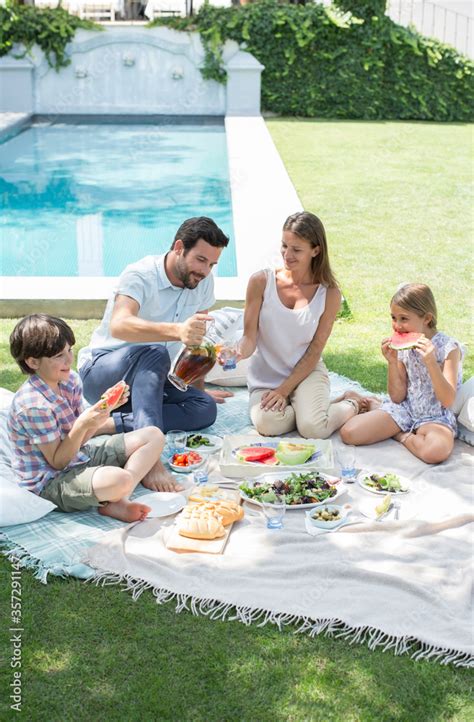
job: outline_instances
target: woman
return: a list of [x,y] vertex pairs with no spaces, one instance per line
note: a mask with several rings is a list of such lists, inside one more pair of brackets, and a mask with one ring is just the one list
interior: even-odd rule
[[310,212],[299,212],[288,217],[284,225],[281,249],[283,267],[275,271],[267,269],[255,273],[250,279],[247,290],[244,320],[244,334],[239,346],[239,355],[242,359],[252,355],[249,367],[248,378],[251,419],[259,433],[266,436],[278,436],[297,429],[300,435],[307,438],[326,438],[352,417],[368,408],[368,400],[353,392],[348,392],[331,404],[329,397],[330,387],[328,373],[321,356],[330,334],[341,303],[341,294],[330,266],[325,232],[322,222]]

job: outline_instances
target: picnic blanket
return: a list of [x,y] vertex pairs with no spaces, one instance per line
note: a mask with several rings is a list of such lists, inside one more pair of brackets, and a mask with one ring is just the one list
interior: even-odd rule
[[[448,462],[431,468],[415,458],[398,443],[390,440],[374,446],[357,449],[357,465],[367,468],[392,469],[411,480],[410,503],[417,512],[412,520],[379,522],[369,520],[315,537],[306,533],[303,510],[287,510],[283,530],[269,531],[257,507],[246,503],[246,517],[234,527],[223,555],[177,554],[164,547],[173,520],[152,519],[111,532],[85,554],[85,562],[96,569],[96,583],[122,583],[136,595],[151,587],[158,603],[176,599],[177,610],[185,609],[217,619],[237,619],[245,623],[296,624],[298,631],[314,635],[323,632],[344,637],[351,642],[367,641],[371,648],[393,649],[397,653],[410,652],[416,659],[431,658],[461,666],[474,666],[472,620],[472,458],[464,444],[458,443]],[[360,501],[371,498],[375,507],[380,498],[352,484],[338,502],[351,502],[356,510]],[[334,438],[335,447],[342,442]]]
[[[245,520],[234,527],[223,556],[176,554],[165,549],[164,542],[173,520],[151,519],[140,524],[126,525],[91,512],[73,514],[51,513],[36,522],[2,529],[7,548],[26,565],[33,567],[44,582],[48,573],[71,574],[102,584],[121,583],[137,597],[143,590],[151,587],[158,603],[175,600],[178,611],[185,609],[217,619],[237,619],[245,623],[292,625],[301,633],[342,635],[350,642],[367,642],[370,648],[392,649],[398,654],[409,652],[414,658],[430,658],[464,667],[474,666],[472,643],[471,573],[472,536],[472,449],[457,441],[453,453],[445,463],[431,467],[416,459],[397,442],[391,440],[375,446],[357,448],[357,465],[375,470],[389,467],[411,481],[410,497],[418,510],[413,520],[379,523],[369,521],[314,538],[305,532],[303,511],[287,511],[284,530],[269,532],[257,508],[248,504]],[[247,392],[239,389],[235,397],[219,409],[218,422],[209,430],[222,435],[248,430]],[[340,500],[357,506],[369,493],[353,485]],[[331,380],[333,395],[355,384],[333,374]],[[332,438],[335,448],[341,443],[337,434]]]
[[[48,575],[71,576],[87,579],[93,574],[92,569],[81,561],[85,549],[100,540],[107,531],[123,527],[122,522],[101,515],[95,510],[70,514],[55,511],[34,522],[0,528],[0,543],[6,552],[20,561],[23,566],[32,569],[40,582],[47,583]],[[248,431],[252,428],[248,411],[248,393],[246,388],[235,387],[231,389],[235,395],[219,407],[216,422],[207,431],[221,436]],[[364,392],[363,388],[356,382],[334,373],[330,373],[331,391],[332,396],[336,397],[348,388]],[[0,413],[0,456],[6,458],[11,454],[6,428],[7,402],[4,403],[4,411]],[[139,485],[134,493],[134,498],[149,492]]]

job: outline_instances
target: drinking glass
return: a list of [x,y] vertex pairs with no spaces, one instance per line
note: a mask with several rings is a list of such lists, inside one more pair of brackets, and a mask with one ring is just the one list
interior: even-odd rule
[[356,447],[351,445],[345,445],[339,449],[337,456],[341,471],[341,479],[347,483],[354,483],[356,480],[356,468],[355,464],[356,456]]
[[237,344],[225,344],[220,346],[218,352],[219,360],[222,365],[224,371],[232,370],[236,368],[237,360]]
[[187,437],[187,432],[179,430],[169,430],[166,435],[166,440],[169,451],[171,457],[175,454],[184,452],[186,447]]
[[194,483],[197,485],[202,485],[207,484],[208,480],[209,470],[209,457],[203,454],[204,460],[200,467],[194,471],[193,476]]
[[275,495],[271,496],[267,494],[261,501],[264,515],[266,519],[268,529],[279,529],[283,528],[283,519],[286,508],[286,500],[284,495]]

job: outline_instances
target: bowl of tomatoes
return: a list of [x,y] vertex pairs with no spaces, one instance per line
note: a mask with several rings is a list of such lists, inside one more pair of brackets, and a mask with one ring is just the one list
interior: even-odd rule
[[175,453],[168,461],[169,465],[173,471],[184,473],[187,473],[196,469],[203,464],[205,457],[194,451],[185,451],[183,452]]

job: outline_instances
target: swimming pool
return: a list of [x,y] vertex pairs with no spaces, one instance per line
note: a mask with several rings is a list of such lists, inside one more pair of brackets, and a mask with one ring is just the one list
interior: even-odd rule
[[222,124],[200,125],[38,124],[27,129],[0,145],[0,194],[2,210],[0,220],[0,274],[6,277],[45,277],[118,276],[126,265],[150,254],[158,254],[167,251],[178,227],[186,218],[198,215],[211,216],[230,238],[230,244],[222,253],[217,272],[218,277],[235,277],[237,273],[225,129]]

